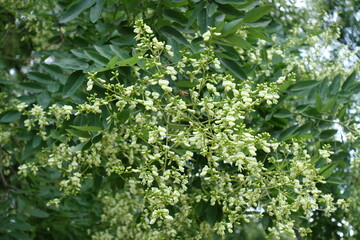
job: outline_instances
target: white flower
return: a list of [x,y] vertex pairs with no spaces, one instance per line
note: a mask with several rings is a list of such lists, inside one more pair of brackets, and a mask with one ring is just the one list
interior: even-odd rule
[[209,41],[209,40],[211,36],[211,32],[209,30],[202,35],[202,36],[204,40],[205,41]]
[[281,84],[285,81],[285,77],[284,76],[280,76],[282,77],[279,77],[277,81],[276,82],[276,83]]
[[93,87],[94,83],[95,82],[91,79],[89,79],[87,83],[87,89],[85,90],[90,91],[91,91]]

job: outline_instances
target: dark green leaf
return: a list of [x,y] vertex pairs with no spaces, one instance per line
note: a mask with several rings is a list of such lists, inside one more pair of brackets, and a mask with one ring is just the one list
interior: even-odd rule
[[353,73],[348,77],[347,78],[343,84],[342,86],[342,90],[346,90],[351,87],[353,83],[356,78],[356,71],[353,71],[355,72],[351,72]]
[[72,20],[80,14],[81,12],[90,7],[97,1],[95,0],[78,0],[75,4],[71,5],[67,10],[60,15],[59,20],[60,23],[64,23],[68,22]]
[[35,93],[39,93],[43,91],[44,91],[44,87],[43,87],[38,84],[31,82],[27,82],[23,83],[20,83],[19,86],[20,88],[25,90],[29,92]]
[[183,25],[186,25],[188,20],[187,19],[182,13],[172,9],[164,9],[162,13],[164,17],[179,23]]
[[90,20],[94,23],[98,20],[101,14],[104,3],[105,0],[96,0],[96,2],[94,6],[90,9]]
[[246,23],[251,23],[256,21],[262,17],[267,14],[271,11],[273,7],[270,5],[266,5],[268,6],[262,6],[251,10],[245,14],[243,21]]
[[232,46],[236,46],[240,47],[244,49],[247,49],[252,48],[252,45],[248,42],[239,36],[237,35],[233,35],[235,36],[226,37],[228,38],[224,38],[222,39],[231,44],[229,45]]
[[204,32],[208,31],[207,15],[206,10],[204,7],[199,13],[197,17],[197,23],[201,34],[206,33]]
[[30,209],[28,212],[30,215],[38,218],[45,218],[49,217],[49,214],[46,212],[42,210],[38,209]]
[[240,11],[236,8],[233,6],[229,4],[224,4],[226,5],[220,4],[219,3],[218,8],[219,10],[224,13],[224,14],[233,16],[238,18],[242,18],[244,15],[244,13]]
[[122,124],[126,122],[129,117],[130,113],[130,111],[129,110],[125,110],[117,114],[119,124]]
[[97,63],[101,65],[102,66],[106,66],[109,60],[106,58],[94,52],[85,50],[84,52],[87,57]]
[[338,130],[334,129],[329,129],[322,131],[320,134],[320,138],[325,139],[331,138],[332,137],[336,134]]
[[247,78],[246,74],[238,64],[234,61],[228,59],[220,58],[221,63],[236,77],[242,80],[246,80]]
[[13,110],[9,110],[0,114],[0,122],[3,123],[9,123],[19,119],[21,115],[21,113],[17,111]]
[[39,82],[39,83],[48,84],[51,79],[48,75],[42,73],[36,72],[29,72],[27,76],[28,76],[29,79]]
[[72,73],[68,78],[64,86],[62,96],[64,98],[72,96],[81,85],[85,79],[85,74],[83,74],[83,72],[79,70]]
[[330,94],[330,95],[334,95],[340,90],[341,76],[340,74],[338,75],[333,79],[331,84],[329,88]]
[[187,46],[189,46],[189,42],[187,40],[179,31],[172,27],[168,26],[165,26],[160,29],[160,31],[165,35],[168,37],[173,38],[171,37],[175,38],[175,40]]

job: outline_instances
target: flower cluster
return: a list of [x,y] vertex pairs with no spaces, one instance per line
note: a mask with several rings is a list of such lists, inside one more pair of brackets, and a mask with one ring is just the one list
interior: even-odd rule
[[[279,85],[287,79],[281,76],[276,82],[256,84],[252,80],[255,76],[245,81],[240,81],[228,73],[215,55],[213,47],[208,43],[214,33],[211,29],[203,34],[204,43],[197,54],[189,51],[171,52],[172,47],[158,40],[149,26],[138,20],[135,26],[137,44],[136,49],[140,54],[140,64],[130,69],[137,80],[119,80],[114,71],[111,82],[104,80],[95,73],[89,75],[87,90],[92,91],[94,83],[105,90],[105,97],[98,97],[93,93],[86,103],[73,107],[63,106],[61,116],[54,115],[56,119],[69,119],[69,115],[101,114],[108,110],[106,130],[97,130],[96,136],[92,135],[91,141],[80,136],[69,135],[63,142],[52,149],[43,151],[41,165],[55,167],[65,174],[60,186],[65,195],[77,193],[81,187],[81,181],[87,177],[86,169],[102,166],[108,175],[114,174],[123,177],[124,187],[113,196],[111,191],[102,190],[99,196],[104,204],[102,222],[106,230],[93,233],[93,239],[176,239],[203,239],[215,233],[223,235],[227,232],[232,233],[244,223],[264,217],[264,212],[273,218],[274,225],[268,230],[277,239],[282,232],[294,237],[296,228],[302,234],[307,234],[307,229],[298,229],[292,214],[303,212],[306,218],[310,218],[312,211],[321,210],[331,214],[335,209],[331,195],[322,195],[317,185],[325,181],[315,166],[303,143],[291,143],[279,142],[257,129],[249,127],[246,121],[260,104],[266,106],[276,104],[279,98]],[[46,117],[46,113],[38,106],[34,106],[29,112],[29,129],[36,121],[41,129],[51,123]],[[210,223],[202,216],[208,211],[215,223]],[[327,159],[331,153],[325,149],[319,154]],[[179,61],[174,60],[173,55],[181,56]],[[73,141],[79,145],[71,147]]]

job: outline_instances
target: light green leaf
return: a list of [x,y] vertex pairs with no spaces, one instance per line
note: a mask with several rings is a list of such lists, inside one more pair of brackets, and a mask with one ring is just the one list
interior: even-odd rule
[[73,136],[84,138],[90,138],[92,137],[91,134],[85,131],[76,130],[72,129],[67,129],[65,130]]
[[319,84],[321,82],[313,80],[309,80],[307,81],[301,81],[296,83],[291,87],[291,91],[300,91],[304,90],[309,89]]
[[330,86],[329,89],[330,95],[335,95],[340,89],[341,80],[341,76],[339,73],[332,81]]
[[91,132],[96,131],[102,131],[102,129],[100,127],[96,126],[79,126],[69,125],[73,128],[83,131],[89,131]]
[[120,61],[115,64],[118,66],[132,66],[136,64],[140,59],[139,57],[143,55],[142,53],[137,53],[137,54],[130,58]]
[[196,82],[192,82],[184,80],[179,80],[181,81],[176,81],[174,85],[178,87],[191,88],[196,86],[200,83]]

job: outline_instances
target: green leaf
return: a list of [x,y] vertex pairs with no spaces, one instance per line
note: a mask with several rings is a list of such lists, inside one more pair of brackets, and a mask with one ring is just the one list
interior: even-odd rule
[[244,49],[247,49],[252,48],[252,45],[248,42],[242,38],[237,35],[234,35],[226,38],[224,38],[222,39],[231,44],[229,45],[231,46],[235,46],[233,45],[240,47]]
[[261,39],[271,43],[273,43],[273,42],[265,33],[258,31],[254,29],[248,28],[247,30],[249,34],[259,39]]
[[83,151],[90,148],[92,144],[91,141],[86,141],[88,142],[83,142],[73,147],[71,150],[73,152]]
[[342,90],[346,90],[350,88],[351,87],[353,83],[356,78],[356,71],[353,71],[351,75],[347,77],[347,78],[343,84],[342,86]]
[[85,138],[90,138],[92,137],[91,134],[85,131],[76,130],[72,129],[64,129],[73,136]]
[[60,23],[64,23],[68,22],[72,20],[80,14],[81,12],[90,7],[97,1],[95,0],[78,0],[75,4],[71,5],[67,10],[60,15],[59,20]]
[[347,182],[341,178],[339,177],[330,177],[325,181],[328,183],[339,185],[343,185],[347,184]]
[[96,0],[96,2],[94,6],[90,9],[90,18],[91,22],[95,23],[99,18],[101,14],[104,3],[105,0]]
[[316,108],[318,111],[322,111],[321,110],[323,106],[321,97],[319,93],[315,93],[315,100]]
[[196,20],[199,13],[204,7],[205,3],[204,1],[201,1],[197,3],[189,19],[185,28],[185,29],[189,29],[189,28],[194,22]]
[[[47,64],[41,64],[41,68],[45,71],[52,76],[52,78],[60,80],[61,83],[64,84],[66,80],[65,75],[63,74],[62,70],[59,66]],[[64,78],[65,80],[63,83]]]
[[130,58],[120,61],[115,64],[118,66],[132,66],[136,64],[140,59],[139,57],[143,55],[142,53],[137,53],[137,54]]
[[109,45],[105,45],[101,46],[97,45],[94,45],[94,47],[99,54],[103,57],[108,59],[109,60],[113,58],[114,56],[114,54]]
[[21,117],[21,113],[17,111],[13,110],[9,110],[0,114],[0,122],[3,123],[9,123],[17,120]]
[[100,127],[96,126],[79,126],[69,125],[73,128],[83,131],[89,131],[91,132],[96,131],[102,131],[102,129]]
[[313,87],[319,84],[321,82],[313,80],[309,80],[307,81],[301,81],[296,83],[292,86],[290,90],[293,91],[300,91],[308,89]]
[[177,22],[183,25],[186,25],[188,20],[187,19],[182,13],[172,9],[164,9],[162,13],[164,17],[176,22]]
[[109,62],[107,65],[108,67],[113,68],[114,68],[117,62],[118,62],[118,58],[119,58],[116,54]]
[[85,50],[84,52],[87,57],[97,63],[101,65],[102,66],[106,66],[109,60],[106,58],[97,53],[90,51]]
[[268,5],[266,6],[262,6],[251,10],[245,14],[243,21],[246,23],[251,23],[256,21],[262,17],[267,14],[272,10],[273,6],[272,5]]
[[328,129],[323,131],[322,131],[319,136],[319,137],[323,139],[327,139],[332,137],[339,131],[335,129]]
[[218,4],[218,9],[226,15],[230,15],[238,18],[242,18],[244,15],[244,13],[240,11],[236,8],[233,6],[229,4],[220,4],[219,6]]
[[85,62],[78,59],[70,58],[66,58],[68,59],[60,59],[55,61],[54,64],[59,66],[62,68],[74,70],[83,70],[87,68],[88,68],[89,65]]
[[336,167],[337,167],[338,163],[339,162],[332,162],[332,163],[320,169],[320,171],[319,171],[322,176],[326,179],[331,176],[331,175]]
[[44,87],[40,86],[41,85],[31,82],[26,82],[24,83],[20,83],[18,86],[23,89],[29,92],[35,93],[39,93],[43,91],[44,91]]
[[64,86],[63,90],[62,97],[65,98],[72,96],[81,85],[85,79],[85,74],[83,74],[83,72],[79,70],[72,73],[68,78]]
[[123,60],[127,59],[131,57],[128,52],[129,51],[123,50],[125,49],[120,49],[120,48],[114,45],[110,45],[110,48],[114,54],[115,53],[121,60]]
[[233,21],[232,22],[226,23],[223,27],[221,31],[221,36],[224,37],[228,36],[229,35],[233,34],[239,29],[243,26],[242,21],[242,19],[238,19]]
[[120,124],[122,124],[126,122],[129,117],[130,113],[130,111],[129,110],[125,110],[117,114],[118,122]]
[[288,111],[290,110],[285,109],[281,109],[281,110],[274,114],[273,113],[273,117],[280,118],[287,118],[292,116],[293,115],[292,112]]
[[340,90],[341,76],[339,73],[332,81],[332,82],[329,88],[330,95],[334,95]]
[[217,0],[215,1],[221,4],[243,4],[247,3],[247,1],[241,0]]
[[188,46],[190,45],[186,38],[177,30],[174,28],[169,26],[165,26],[160,29],[160,31],[165,35],[168,37],[172,38],[173,37],[176,41],[185,45]]
[[39,83],[48,84],[51,80],[50,76],[47,75],[42,73],[36,72],[29,72],[27,75],[29,79],[39,82]]
[[321,111],[324,112],[329,112],[335,104],[337,99],[337,98],[334,97],[332,98],[322,107]]
[[197,20],[197,24],[199,28],[201,34],[205,33],[208,30],[207,17],[206,9],[204,8],[198,13]]
[[218,5],[216,3],[212,2],[210,4],[209,2],[206,6],[206,10],[208,17],[209,17],[213,16],[216,11],[218,7]]
[[49,214],[46,212],[42,210],[38,209],[34,208],[36,209],[32,209],[28,210],[28,212],[31,216],[39,218],[45,218],[49,217]]
[[48,107],[49,104],[51,100],[51,96],[50,95],[47,91],[43,91],[42,93],[38,94],[37,99],[38,103],[44,108]]
[[200,83],[196,82],[192,82],[184,80],[179,80],[181,81],[177,81],[173,84],[178,87],[191,88],[196,86]]
[[221,63],[236,77],[242,80],[246,80],[247,78],[246,74],[238,64],[234,61],[228,59],[220,58]]

